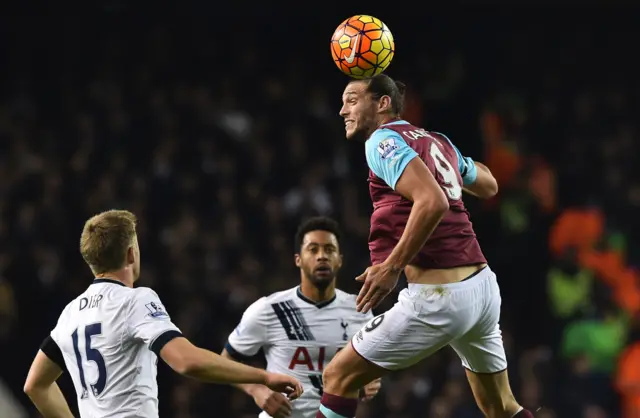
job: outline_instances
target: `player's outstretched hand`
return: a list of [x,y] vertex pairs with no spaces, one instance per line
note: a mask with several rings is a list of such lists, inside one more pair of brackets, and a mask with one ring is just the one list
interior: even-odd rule
[[259,386],[260,389],[255,391],[252,395],[257,406],[264,411],[270,416],[274,418],[285,418],[291,416],[292,412],[292,405],[288,398],[281,393],[272,391],[272,390],[264,386]]
[[373,381],[368,384],[361,390],[360,397],[361,401],[369,401],[375,397],[378,393],[381,387],[382,379],[380,378]]
[[301,396],[303,392],[302,384],[295,378],[287,375],[276,373],[268,373],[265,385],[273,391],[286,394],[289,400],[294,400]]
[[357,281],[364,282],[364,284],[360,291],[356,300],[357,307],[357,311],[365,313],[378,306],[383,299],[394,289],[399,279],[400,271],[384,263],[372,266],[366,269],[364,273],[356,278]]

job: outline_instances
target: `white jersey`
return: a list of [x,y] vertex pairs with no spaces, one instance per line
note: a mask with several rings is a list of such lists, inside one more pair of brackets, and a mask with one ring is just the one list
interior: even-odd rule
[[[350,338],[364,325],[373,318],[371,313],[363,314],[356,311],[356,296],[336,289],[336,295],[332,300],[317,304],[303,296],[300,289],[296,287],[261,298],[252,304],[245,312],[238,326],[229,337],[226,349],[235,358],[240,359],[256,355],[262,348],[266,358],[268,371],[291,375],[299,379],[304,387],[304,394],[293,402],[292,418],[314,418],[319,408],[322,394],[322,373],[324,368],[339,350],[349,343]],[[261,412],[260,417],[265,418],[270,416],[265,412]]]
[[106,279],[96,279],[86,291],[66,306],[50,336],[43,346],[43,351],[55,361],[57,347],[76,389],[81,418],[105,418],[158,417],[157,381],[157,353],[170,340],[181,335],[177,327],[173,324],[155,292],[146,287],[130,288],[117,281]]

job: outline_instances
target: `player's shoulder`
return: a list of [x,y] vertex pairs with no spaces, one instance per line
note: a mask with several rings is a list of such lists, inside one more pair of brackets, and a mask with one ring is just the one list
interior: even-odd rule
[[393,156],[399,148],[408,146],[399,133],[389,129],[382,128],[374,132],[365,144],[365,152],[368,160],[376,159],[380,158],[384,160]]
[[357,295],[344,291],[340,289],[336,288],[335,291],[336,295],[336,299],[339,301],[347,302],[352,301],[355,303],[355,298],[356,300]]
[[131,298],[136,300],[153,298],[151,299],[159,299],[158,294],[152,289],[148,287],[142,287],[137,287],[132,289],[128,288],[130,290],[129,295]]
[[394,141],[399,141],[404,142],[402,135],[397,131],[385,125],[383,125],[377,129],[373,132],[365,143],[365,147],[369,150],[375,149],[380,146],[381,143],[390,139]]
[[353,307],[354,310],[356,306],[356,301],[357,295],[349,293],[340,289],[335,288],[336,296],[336,301],[339,303],[336,305],[343,307]]
[[453,146],[453,143],[449,137],[445,134],[441,132],[435,131],[427,131],[429,135],[437,140],[445,142]]
[[269,305],[296,298],[297,286],[296,287],[276,292],[275,292],[263,298],[266,300],[264,301],[265,305]]
[[345,309],[349,310],[365,319],[371,316],[371,313],[361,313],[356,311],[357,302],[356,304],[357,294],[352,294],[336,288],[336,307],[341,309]]
[[61,326],[68,322],[73,315],[73,313],[79,311],[79,307],[80,301],[84,294],[82,294],[77,297],[68,303],[63,309],[58,318],[56,328]]
[[368,156],[378,154],[384,158],[395,152],[398,148],[402,147],[409,146],[409,143],[403,134],[412,139],[411,133],[420,131],[426,132],[424,129],[416,127],[408,122],[402,120],[383,125],[374,131],[366,142],[365,147]]

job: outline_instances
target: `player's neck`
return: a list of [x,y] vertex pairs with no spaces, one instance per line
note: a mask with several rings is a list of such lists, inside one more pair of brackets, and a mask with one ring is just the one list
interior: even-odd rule
[[122,283],[126,286],[132,288],[134,283],[133,276],[125,271],[118,271],[116,272],[111,272],[103,273],[95,275],[95,279],[108,279],[117,281]]
[[390,115],[386,114],[384,115],[380,115],[378,122],[379,122],[378,127],[387,124],[401,120],[401,118],[397,115]]
[[319,289],[312,284],[306,280],[302,280],[300,287],[300,290],[303,296],[308,299],[315,303],[319,303],[331,300],[335,295],[335,286],[332,282],[327,288],[323,289]]

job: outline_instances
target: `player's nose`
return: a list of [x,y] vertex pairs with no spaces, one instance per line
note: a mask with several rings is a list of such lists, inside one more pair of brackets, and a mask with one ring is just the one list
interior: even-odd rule
[[348,112],[346,108],[346,105],[343,105],[340,110],[339,113],[340,116],[344,118],[345,117],[348,115]]
[[321,251],[318,252],[316,256],[316,260],[318,263],[323,262],[323,263],[329,261],[329,257],[327,253],[326,252],[321,250]]

